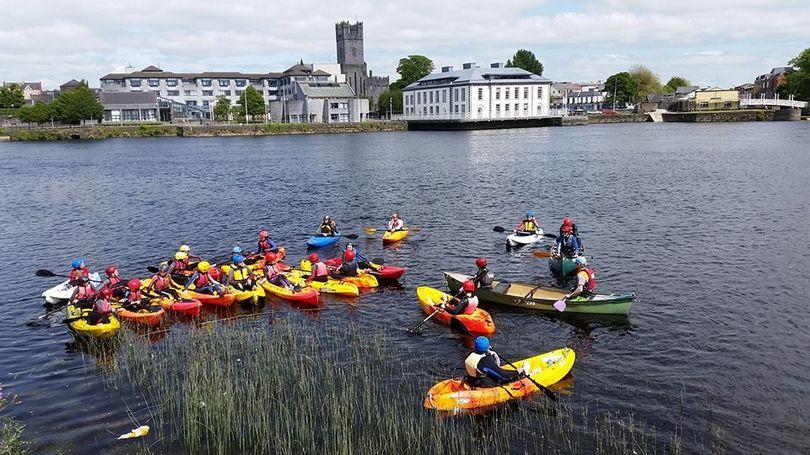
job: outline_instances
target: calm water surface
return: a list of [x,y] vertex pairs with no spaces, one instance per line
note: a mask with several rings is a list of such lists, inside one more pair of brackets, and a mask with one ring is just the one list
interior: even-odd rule
[[[395,133],[255,138],[139,139],[88,142],[0,144],[0,256],[8,266],[0,287],[0,378],[5,394],[18,394],[20,403],[7,411],[26,425],[25,436],[37,451],[125,451],[113,438],[132,428],[124,398],[103,388],[103,373],[115,365],[76,349],[58,314],[40,327],[23,324],[44,312],[39,294],[57,281],[33,277],[37,268],[66,271],[73,256],[82,256],[93,270],[117,263],[126,276],[144,275],[144,267],[169,256],[180,243],[189,243],[203,256],[222,257],[233,245],[252,246],[257,229],[267,227],[298,259],[305,253],[304,240],[326,212],[336,217],[345,232],[361,232],[363,226],[380,226],[393,209],[423,231],[398,247],[383,249],[378,239],[359,239],[360,248],[393,264],[409,266],[402,289],[387,288],[364,296],[354,305],[329,298],[316,323],[337,324],[350,320],[404,328],[421,320],[413,290],[423,284],[442,286],[442,270],[472,271],[474,257],[484,254],[499,277],[554,283],[545,261],[532,258],[528,251],[506,252],[503,235],[492,233],[492,225],[513,225],[527,208],[536,211],[544,228],[554,231],[565,214],[575,217],[592,257],[602,291],[636,290],[639,301],[627,319],[570,319],[492,307],[498,331],[492,343],[503,353],[517,359],[568,344],[578,353],[568,400],[595,413],[620,412],[655,428],[662,443],[679,430],[689,451],[709,451],[718,444],[733,452],[802,453],[810,447],[810,336],[808,311],[810,219],[810,122],[691,125],[651,124],[447,133]],[[393,337],[410,347],[420,344],[438,360],[430,381],[461,373],[467,347],[443,326],[430,325],[422,337],[410,337],[397,328]]]

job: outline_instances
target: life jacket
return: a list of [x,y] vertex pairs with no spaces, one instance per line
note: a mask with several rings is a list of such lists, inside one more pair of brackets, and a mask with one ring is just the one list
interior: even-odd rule
[[266,264],[264,270],[266,279],[271,279],[277,276],[281,273],[281,271],[278,266],[276,262],[272,264]]
[[578,275],[584,273],[587,277],[587,281],[583,287],[583,290],[590,292],[594,290],[596,285],[595,275],[592,269],[586,268],[578,272]]
[[198,277],[194,280],[194,284],[196,288],[200,288],[207,285],[211,283],[211,279],[207,273],[198,273]]
[[311,273],[316,277],[324,276],[328,276],[329,272],[327,267],[325,263],[321,261],[311,264]]
[[565,256],[569,257],[575,255],[574,240],[575,239],[574,235],[569,235],[567,239],[564,236],[560,238],[561,251]]
[[403,228],[404,224],[402,220],[398,218],[395,222],[393,219],[389,221],[388,225],[389,231],[394,230],[400,230]]
[[481,287],[487,288],[491,288],[494,281],[494,273],[487,271],[480,280],[480,283]]
[[523,223],[522,230],[528,232],[534,232],[537,230],[537,226],[535,222],[533,220],[527,219],[523,221]]
[[270,249],[270,245],[269,238],[264,239],[266,240],[259,240],[258,243],[258,250],[263,253],[269,251]]
[[95,301],[93,305],[93,312],[100,315],[107,315],[111,314],[112,310],[110,303],[105,299],[102,298]]
[[164,277],[158,273],[152,276],[152,285],[154,289],[159,291],[162,290],[170,285],[170,277],[168,274]]
[[349,261],[343,263],[340,268],[340,271],[346,276],[358,276],[358,263],[355,261]]
[[462,313],[469,315],[474,313],[478,306],[479,301],[477,296],[473,295],[474,296],[465,296],[461,299],[466,299],[467,305]]
[[133,303],[140,302],[142,298],[141,289],[134,291],[130,290],[127,295],[126,301],[129,303]]
[[174,259],[172,263],[172,269],[174,273],[178,273],[182,272],[186,270],[189,262],[188,260],[178,260]]
[[86,286],[78,287],[78,291],[76,295],[76,300],[85,300],[94,296],[96,292],[95,291],[92,286],[88,283]]
[[107,282],[108,280],[108,284],[107,287],[110,288],[111,288],[123,280],[119,277],[108,277]]
[[236,268],[232,269],[233,277],[234,281],[244,281],[250,278],[251,270],[247,267]]
[[73,283],[74,282],[81,276],[88,276],[89,278],[89,269],[85,268],[80,268],[82,269],[72,269],[69,274],[69,282]]

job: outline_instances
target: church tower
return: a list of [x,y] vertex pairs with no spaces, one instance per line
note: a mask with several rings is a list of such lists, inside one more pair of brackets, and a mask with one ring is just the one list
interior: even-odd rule
[[345,20],[336,24],[337,61],[340,65],[342,73],[346,75],[347,82],[359,97],[367,95],[366,78],[367,70],[364,58],[363,33],[363,26],[362,22],[351,24]]

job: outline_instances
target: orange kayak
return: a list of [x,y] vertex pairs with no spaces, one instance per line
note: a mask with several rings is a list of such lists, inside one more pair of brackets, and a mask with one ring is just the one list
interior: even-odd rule
[[190,290],[186,290],[180,295],[186,299],[194,299],[206,305],[213,305],[227,307],[233,305],[236,300],[236,293],[227,293],[222,295],[218,295],[198,293]]
[[426,286],[419,286],[416,291],[420,307],[427,314],[431,314],[438,309],[438,313],[432,318],[445,325],[450,325],[452,320],[454,319],[464,326],[468,331],[474,334],[489,335],[495,333],[495,325],[489,313],[482,309],[478,308],[471,314],[467,314],[453,315],[438,307],[438,305],[450,300],[451,296],[439,290]]
[[161,307],[153,306],[148,310],[144,309],[136,312],[125,309],[121,306],[116,312],[116,316],[123,320],[138,324],[148,325],[151,326],[158,325],[162,320],[165,310]]

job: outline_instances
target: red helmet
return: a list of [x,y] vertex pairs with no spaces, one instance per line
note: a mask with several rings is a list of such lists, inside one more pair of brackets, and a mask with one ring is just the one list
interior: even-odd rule
[[486,258],[482,257],[478,257],[475,262],[478,268],[483,268],[487,266],[487,262]]
[[102,298],[107,299],[111,298],[113,296],[113,292],[110,288],[105,287],[101,289],[100,293],[99,293]]
[[562,222],[563,226],[572,226],[572,220],[568,217],[566,216],[563,220]]
[[221,278],[222,274],[221,270],[219,268],[213,267],[209,270],[208,274],[211,278],[215,280],[219,280]]
[[571,233],[572,230],[570,225],[563,225],[561,228],[562,234]]
[[472,281],[468,280],[462,284],[462,289],[466,292],[471,292],[475,291],[475,285]]
[[310,263],[314,263],[319,261],[319,257],[318,254],[314,253],[313,253],[308,256]]
[[276,261],[277,260],[277,256],[276,253],[272,252],[267,252],[264,258],[265,262],[270,263],[272,263]]
[[269,237],[269,232],[266,230],[260,230],[258,234],[259,238],[265,238]]
[[352,250],[347,250],[345,253],[345,260],[347,261],[351,261],[355,259],[355,252]]
[[139,279],[132,279],[127,283],[127,287],[132,291],[135,291],[139,289],[141,285],[141,283]]
[[110,278],[113,274],[117,273],[118,269],[114,266],[108,266],[105,270],[106,275]]

